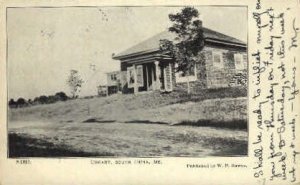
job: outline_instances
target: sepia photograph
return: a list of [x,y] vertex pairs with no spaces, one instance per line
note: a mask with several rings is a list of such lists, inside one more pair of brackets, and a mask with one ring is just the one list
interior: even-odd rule
[[59,6],[57,7],[10,7],[6,8],[7,64],[7,98],[8,109],[7,114],[8,158],[31,157],[189,157],[233,157],[248,156],[248,18],[247,6],[95,6],[77,7]]

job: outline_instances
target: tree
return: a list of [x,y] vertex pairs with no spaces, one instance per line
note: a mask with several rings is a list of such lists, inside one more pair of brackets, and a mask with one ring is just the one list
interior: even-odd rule
[[17,106],[17,104],[14,99],[10,99],[8,105],[9,103],[9,107],[12,108],[16,108]]
[[27,105],[32,105],[33,103],[32,99],[28,99],[27,103],[29,104]]
[[55,98],[56,96],[58,100],[61,101],[65,101],[69,98],[68,97],[64,92],[58,92],[55,94]]
[[23,107],[27,105],[25,104],[27,104],[25,99],[23,98],[19,98],[16,103],[17,103],[17,107]]
[[48,104],[57,102],[59,99],[55,96],[51,95],[47,97],[47,102]]
[[81,78],[78,71],[76,70],[71,70],[70,72],[70,76],[68,78],[67,83],[69,86],[71,90],[72,98],[77,98],[78,96],[79,91],[80,93],[80,89],[82,85],[84,82]]
[[36,104],[40,104],[40,102],[39,97],[35,97],[33,101],[33,104],[36,105]]
[[204,45],[204,40],[202,26],[202,22],[199,18],[199,14],[198,10],[192,7],[185,7],[179,13],[173,14],[169,14],[169,18],[173,25],[169,29],[170,32],[175,33],[176,36],[174,41],[164,39],[160,41],[160,50],[164,53],[169,55],[174,58],[177,65],[175,72],[182,72],[182,75],[187,77],[187,87],[188,95],[190,92],[189,76],[191,75],[191,69],[194,69],[198,56],[199,52],[203,49]]
[[38,98],[38,102],[41,104],[47,104],[48,102],[48,97],[44,95],[42,95]]

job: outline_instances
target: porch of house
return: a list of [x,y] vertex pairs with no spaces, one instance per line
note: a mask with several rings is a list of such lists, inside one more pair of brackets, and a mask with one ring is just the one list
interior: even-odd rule
[[136,60],[126,61],[128,63],[126,73],[127,78],[126,82],[129,89],[133,89],[132,93],[138,93],[148,91],[153,91],[158,90],[164,92],[169,92],[173,90],[172,67],[173,63],[171,59],[165,59],[148,60],[144,60],[140,61]]

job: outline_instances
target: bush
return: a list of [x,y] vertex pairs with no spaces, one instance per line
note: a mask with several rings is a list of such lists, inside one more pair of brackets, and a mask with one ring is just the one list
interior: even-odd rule
[[51,95],[49,96],[48,97],[47,102],[48,104],[57,102],[59,100],[58,97]]
[[10,108],[17,108],[17,101],[16,103],[14,99],[10,99],[9,103],[8,103]]
[[17,107],[25,107],[27,104],[26,100],[23,98],[19,98],[17,101]]
[[56,99],[60,101],[64,101],[68,100],[68,96],[63,92],[57,92],[55,95],[55,97],[58,98]]
[[28,99],[28,101],[21,97],[16,101],[14,99],[10,99],[8,103],[9,107],[11,108],[15,108],[28,106],[42,104],[47,104],[54,103],[58,101],[65,101],[69,99],[69,97],[63,92],[58,92],[54,95],[47,96],[43,95],[36,97],[32,100],[33,99]]
[[44,95],[43,95],[38,98],[38,102],[41,104],[47,104],[48,102],[48,97]]

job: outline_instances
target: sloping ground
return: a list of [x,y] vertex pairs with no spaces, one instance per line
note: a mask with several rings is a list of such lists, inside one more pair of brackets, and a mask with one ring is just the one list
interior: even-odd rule
[[[52,104],[35,106],[18,109],[10,109],[9,116],[10,121],[39,121],[70,122],[138,122],[150,123],[153,122],[159,123],[178,124],[188,122],[196,123],[202,120],[211,120],[228,122],[247,119],[247,99],[244,97],[237,97],[239,94],[226,89],[222,91],[203,92],[202,94],[187,95],[183,92],[175,92],[168,94],[162,94],[158,92],[133,95],[126,95],[118,94],[107,97],[96,97],[88,99],[78,99],[65,102],[59,102]],[[215,98],[223,96],[225,98]]]
[[[57,156],[122,156],[126,157],[169,156],[228,156],[247,155],[247,149],[247,124],[247,99],[239,96],[238,91],[224,89],[220,91],[212,90],[192,95],[187,95],[183,92],[175,92],[168,94],[162,94],[158,92],[134,95],[115,95],[107,97],[95,97],[88,99],[79,99],[56,103],[9,110],[9,121],[8,125],[9,135],[9,157],[44,156],[52,157]],[[210,127],[192,127],[186,125],[208,126]],[[240,128],[238,129],[229,129],[220,127]],[[160,124],[146,124],[148,123],[162,123]],[[182,126],[169,126],[174,124]]]

